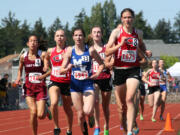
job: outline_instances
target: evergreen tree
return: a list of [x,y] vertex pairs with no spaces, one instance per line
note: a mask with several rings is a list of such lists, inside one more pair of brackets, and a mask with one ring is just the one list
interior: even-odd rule
[[176,16],[175,19],[174,26],[175,30],[174,33],[175,31],[174,35],[175,34],[177,39],[179,39],[176,41],[180,43],[180,11],[179,11]]
[[32,32],[32,34],[34,34],[39,38],[45,40],[47,40],[47,34],[46,29],[43,25],[42,19],[40,18],[35,22]]
[[20,29],[20,22],[19,20],[15,18],[15,14],[14,14],[11,12],[9,12],[8,17],[6,17],[0,21],[2,21],[2,23],[1,34],[4,34],[2,35],[1,36],[2,39],[0,47],[1,46],[6,46],[2,48],[6,48],[4,50],[4,54],[7,55],[12,54],[18,49],[20,44],[21,44]]
[[159,20],[154,30],[156,40],[157,39],[162,39],[165,43],[169,43],[172,42],[173,38],[171,30],[171,26],[170,21],[166,22],[164,18],[160,20]]
[[54,40],[54,36],[55,32],[59,29],[63,29],[63,27],[59,18],[56,18],[54,22],[48,29],[48,46],[53,47],[55,43]]
[[152,39],[153,37],[153,30],[150,25],[147,25],[147,21],[143,19],[143,13],[141,10],[137,15],[136,13],[134,24],[135,27],[143,31],[143,38],[146,39]]

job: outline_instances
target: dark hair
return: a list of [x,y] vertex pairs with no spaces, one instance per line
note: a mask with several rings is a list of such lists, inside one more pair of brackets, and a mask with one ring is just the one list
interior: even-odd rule
[[91,34],[89,34],[85,42],[85,45],[86,43],[89,47],[93,45],[94,43],[93,39]]
[[38,49],[43,51],[47,51],[48,42],[45,40],[44,41],[42,37],[39,38],[37,35],[33,34],[34,35],[30,35],[28,39],[29,42],[30,37],[34,36],[35,37],[37,38],[39,46]]
[[41,37],[39,41],[39,45],[38,49],[43,51],[47,51],[48,41],[47,40],[43,40]]
[[73,30],[72,34],[74,35],[74,32],[78,30],[80,30],[83,34],[84,38],[86,35],[85,34],[85,30],[84,32],[83,28],[79,27],[75,28],[73,28]]
[[9,77],[9,74],[5,73],[7,74],[4,74],[4,77],[7,76]]
[[121,18],[123,14],[123,13],[127,11],[130,12],[133,18],[135,17],[135,15],[134,11],[130,8],[126,8],[122,10],[121,13]]

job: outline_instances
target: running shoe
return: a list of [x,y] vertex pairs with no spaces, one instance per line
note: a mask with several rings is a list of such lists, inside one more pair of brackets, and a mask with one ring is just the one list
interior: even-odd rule
[[123,128],[124,127],[120,126],[120,130],[123,130]]
[[160,115],[160,120],[164,121],[164,119],[162,115]]
[[46,115],[50,121],[51,119],[52,121],[52,116],[51,111],[48,109],[49,105],[46,101],[45,107],[45,111]]
[[109,130],[105,129],[104,130],[104,135],[109,135]]
[[59,135],[61,131],[60,128],[56,128],[55,130],[54,128],[54,135]]
[[127,135],[133,135],[132,132],[128,132]]
[[100,128],[95,128],[94,133],[94,135],[99,135],[100,133]]
[[140,119],[141,121],[144,120],[143,116],[144,115],[140,114]]
[[72,135],[72,131],[68,131],[67,130],[66,135]]
[[83,135],[88,135],[88,129],[86,121],[85,120],[83,127],[84,125],[84,128]]
[[90,128],[93,128],[95,124],[94,116],[92,115],[93,116],[89,116],[88,119],[88,123]]
[[138,127],[134,127],[133,129],[133,133],[136,135],[139,133],[139,128]]
[[151,118],[152,122],[156,122],[157,121],[153,118]]

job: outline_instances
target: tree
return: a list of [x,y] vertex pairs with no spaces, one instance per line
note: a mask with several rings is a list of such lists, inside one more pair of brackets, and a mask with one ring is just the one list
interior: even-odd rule
[[83,28],[83,24],[85,19],[86,13],[84,9],[82,9],[80,13],[76,16],[75,15],[75,20],[74,27],[77,28],[78,27],[79,28]]
[[113,0],[110,0],[109,2],[106,0],[103,6],[103,28],[102,26],[103,30],[104,41],[107,42],[108,38],[109,40],[109,35],[110,35],[112,30],[116,27],[117,24],[115,23],[117,22],[116,17],[117,19],[116,14],[116,10],[115,6],[113,2]]
[[1,38],[0,37],[1,42],[1,46],[3,46],[4,50],[4,55],[8,55],[14,53],[19,47],[19,45],[21,45],[20,28],[20,22],[19,20],[15,18],[15,14],[14,14],[11,12],[10,11],[7,18],[6,16],[3,20],[2,18],[2,23],[1,34],[4,34],[0,36]]
[[27,21],[26,19],[20,27],[20,35],[21,43],[18,47],[18,51],[21,51],[22,48],[27,47],[26,44],[31,33],[30,29],[30,25],[26,23],[28,22]]
[[42,19],[40,18],[35,22],[34,27],[32,31],[33,35],[34,34],[39,38],[45,40],[47,40],[47,36],[46,29],[43,25]]
[[48,41],[49,45],[47,46],[52,46],[50,47],[54,46],[55,42],[54,44],[54,36],[55,32],[59,29],[63,29],[63,27],[59,18],[56,18],[54,22],[48,29]]
[[94,26],[101,26],[99,27],[103,28],[103,22],[104,24],[103,15],[103,9],[101,5],[101,3],[97,3],[96,5],[91,8],[90,25],[91,23],[90,28],[92,28]]
[[64,28],[67,39],[66,44],[69,45],[73,45],[72,34],[72,33],[69,29],[69,23],[67,22]]
[[164,60],[164,65],[166,69],[170,67],[176,63],[177,62],[179,62],[179,58],[172,56],[160,56],[160,59]]
[[166,43],[170,43],[174,40],[172,39],[175,39],[175,36],[171,35],[173,34],[171,30],[171,26],[170,21],[166,22],[164,18],[160,20],[159,20],[154,30],[155,35],[156,39],[161,39]]
[[144,39],[152,39],[153,37],[153,30],[150,25],[147,25],[147,21],[143,19],[143,13],[141,10],[137,15],[136,13],[134,24],[135,27],[142,30],[143,31],[143,35]]
[[176,41],[180,43],[180,11],[177,13],[177,17],[176,15],[174,25],[175,30],[175,34],[176,34],[178,40]]

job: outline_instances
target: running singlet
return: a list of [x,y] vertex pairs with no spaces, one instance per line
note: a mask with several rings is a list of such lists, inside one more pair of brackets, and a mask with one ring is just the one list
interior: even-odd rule
[[25,52],[24,55],[24,64],[26,76],[25,78],[25,82],[26,88],[34,91],[35,92],[41,91],[43,89],[41,89],[44,85],[45,87],[45,79],[41,80],[38,80],[37,77],[43,74],[44,74],[43,68],[44,66],[43,61],[41,59],[39,54],[37,55],[35,60],[29,60],[28,57],[28,53],[30,52]]
[[[109,69],[104,69],[96,79],[97,80],[103,79],[107,79],[111,77],[111,75]],[[94,74],[98,71],[99,67],[99,65],[93,58],[92,69],[92,73]],[[101,57],[103,61],[105,58],[105,51],[106,47],[104,46],[103,46],[101,51],[98,52],[98,53]]]
[[72,54],[70,62],[73,66],[71,72],[71,81],[78,80],[85,80],[89,78],[92,74],[91,69],[91,58],[89,53],[89,49],[87,45],[85,47],[84,53],[81,55],[77,55],[75,51],[75,47],[72,48]]
[[149,87],[159,86],[160,80],[160,73],[158,72],[156,72],[152,70],[149,75],[149,81],[152,85]]
[[160,76],[160,85],[165,85],[166,83],[167,77],[167,70],[163,70],[163,74],[166,79],[166,80],[162,80],[162,76]]
[[138,67],[140,66],[138,57],[138,53],[137,49],[139,42],[138,35],[135,29],[134,28],[132,34],[130,34],[126,33],[122,27],[120,29],[120,34],[118,38],[117,39],[116,44],[119,44],[121,41],[122,37],[128,37],[128,38],[125,42],[115,53],[115,61],[114,66],[117,67]]
[[66,48],[59,52],[58,53],[56,48],[57,47],[53,48],[51,54],[50,59],[52,67],[51,67],[52,69],[50,79],[52,81],[63,83],[70,83],[70,72],[69,72],[65,74],[60,74],[60,70],[63,60],[63,56],[66,50]]

